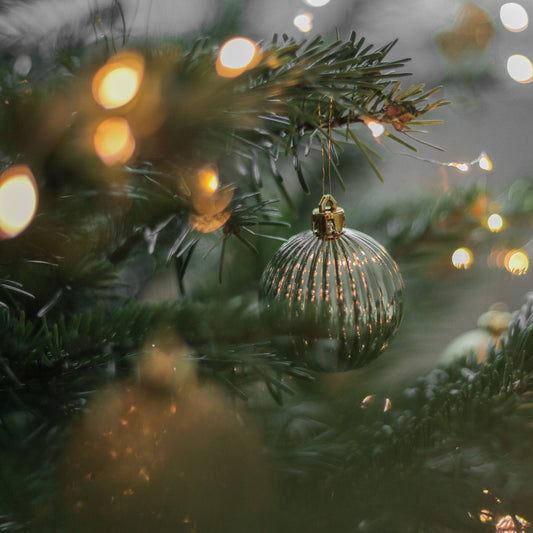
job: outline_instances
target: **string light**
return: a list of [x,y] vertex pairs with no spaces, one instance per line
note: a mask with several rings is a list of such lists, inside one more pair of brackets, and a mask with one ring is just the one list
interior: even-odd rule
[[365,119],[364,121],[365,125],[369,128],[374,138],[378,138],[379,137],[385,133],[385,127],[379,122],[369,119]]
[[516,54],[509,57],[507,61],[507,70],[510,77],[515,81],[525,84],[533,81],[533,65],[529,59],[525,56],[520,54]]
[[0,238],[10,238],[14,237],[26,229],[32,220],[37,209],[38,195],[36,183],[30,169],[24,165],[16,165],[5,170],[0,176]]
[[472,251],[466,247],[462,247],[454,251],[451,258],[453,266],[458,269],[465,269],[465,270],[470,268],[474,261],[474,257]]
[[225,42],[220,49],[216,63],[216,71],[221,77],[232,78],[238,76],[247,70],[257,65],[261,58],[261,51],[259,46],[253,41],[247,38],[241,37],[235,37]]
[[527,253],[521,249],[511,250],[506,254],[504,261],[504,265],[507,271],[514,275],[524,275],[528,271],[529,265],[529,259]]
[[213,193],[217,191],[219,187],[219,179],[218,175],[216,171],[213,167],[208,167],[199,171],[199,184],[202,190],[207,193]]
[[144,59],[138,53],[128,52],[129,53],[116,54],[108,63],[98,70],[93,79],[92,86],[92,93],[95,101],[105,109],[115,109],[124,106],[133,100],[138,92],[144,73]]
[[512,32],[520,32],[528,27],[528,15],[523,6],[517,3],[511,2],[502,5],[500,9],[500,18],[503,25],[506,29]]
[[113,165],[119,163],[124,163],[130,159],[135,150],[136,144],[131,129],[127,120],[121,117],[112,117],[101,122],[96,129],[93,139],[94,148],[99,158],[107,165]]
[[312,7],[322,7],[326,5],[331,1],[329,0],[304,0],[306,4]]
[[312,23],[313,17],[310,13],[303,13],[296,16],[293,21],[294,26],[302,32],[305,33],[309,32],[313,27]]
[[491,160],[487,155],[486,153],[482,152],[477,162],[478,162],[480,168],[486,171],[491,171],[493,168],[493,164]]
[[447,165],[456,168],[462,172],[468,172],[470,169],[470,165],[467,163],[462,163],[452,162]]
[[500,232],[503,227],[503,219],[500,214],[494,213],[487,218],[487,225],[490,231],[494,233]]

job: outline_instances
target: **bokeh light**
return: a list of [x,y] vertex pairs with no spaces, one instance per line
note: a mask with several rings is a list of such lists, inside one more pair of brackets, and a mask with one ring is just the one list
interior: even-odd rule
[[527,273],[529,266],[529,260],[528,256],[524,250],[518,249],[508,251],[505,257],[504,264],[505,268],[513,275],[523,275]]
[[36,183],[30,169],[24,165],[16,165],[5,170],[0,176],[0,238],[10,238],[17,235],[27,228],[34,216],[37,208],[38,198],[38,193]]
[[101,122],[96,129],[93,140],[94,149],[101,160],[107,165],[113,165],[119,163],[124,163],[130,159],[134,152],[136,144],[131,129],[127,120],[121,117],[112,117]]
[[384,134],[385,130],[385,127],[379,122],[372,120],[365,120],[365,124],[370,130],[374,138],[377,138]]
[[503,227],[503,219],[500,214],[494,213],[487,218],[487,225],[490,231],[496,233],[500,231]]
[[514,32],[520,32],[527,28],[528,24],[528,15],[523,6],[517,3],[511,2],[502,5],[500,9],[500,18],[503,25],[507,30]]
[[306,4],[312,7],[322,7],[326,5],[331,1],[329,0],[304,0]]
[[533,65],[529,59],[525,55],[516,54],[509,57],[507,61],[507,70],[510,77],[515,81],[519,83],[530,83],[533,79]]
[[453,253],[451,258],[453,266],[459,269],[466,269],[470,268],[474,261],[474,257],[472,252],[469,248],[461,247],[463,248],[456,249]]
[[491,160],[486,153],[482,153],[480,157],[478,162],[479,166],[482,170],[489,171],[493,170],[493,164]]
[[225,42],[220,49],[216,63],[216,71],[220,76],[228,78],[237,77],[245,71],[257,65],[261,58],[261,51],[259,46],[253,41],[247,38],[241,37],[236,37]]
[[106,109],[113,109],[121,107],[127,104],[133,100],[138,92],[144,73],[144,59],[138,54],[131,52],[116,55],[94,75],[92,86],[92,94],[97,103]]
[[313,27],[312,23],[313,17],[310,13],[303,13],[298,15],[293,19],[293,23],[295,27],[299,30],[304,33],[309,32]]
[[193,213],[189,214],[189,222],[194,229],[202,233],[210,233],[222,227],[229,219],[231,215],[231,211],[223,211],[213,215],[201,215]]
[[208,167],[199,171],[199,184],[202,190],[207,193],[213,193],[217,191],[219,187],[219,178],[216,170],[212,167]]

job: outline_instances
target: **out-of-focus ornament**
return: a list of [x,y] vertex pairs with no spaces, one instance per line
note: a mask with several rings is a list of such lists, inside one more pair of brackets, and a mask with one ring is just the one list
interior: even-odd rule
[[460,358],[475,355],[478,362],[483,361],[486,357],[490,347],[498,345],[502,336],[507,330],[513,315],[508,311],[508,307],[503,303],[498,303],[491,306],[489,310],[481,315],[478,320],[476,329],[463,333],[448,345],[443,352],[440,358],[441,362],[447,364],[452,362]]
[[507,515],[499,520],[496,526],[496,533],[527,533],[530,529],[530,523],[526,520],[518,516]]
[[458,20],[455,25],[448,29],[437,34],[435,39],[436,45],[440,52],[450,61],[455,62],[460,60],[473,54],[481,54],[487,49],[492,39],[494,32],[494,24],[488,12],[472,2],[465,2],[462,7]]
[[15,165],[5,170],[0,176],[0,240],[14,237],[23,231],[31,222],[37,209],[38,197],[37,185],[30,169],[24,165]]
[[365,365],[380,354],[396,331],[402,319],[404,284],[397,265],[382,246],[366,234],[346,228],[344,209],[339,208],[331,195],[324,195],[312,216],[313,229],[293,236],[276,252],[263,273],[260,285],[260,296],[266,319],[271,319],[280,341],[286,341],[286,350],[293,352],[296,360],[303,360],[310,368],[330,372],[347,370]]
[[90,405],[89,411],[73,426],[64,456],[63,471],[64,486],[60,504],[64,510],[66,530],[80,532],[106,531],[140,533],[151,531],[171,531],[181,533],[197,531],[232,531],[246,533],[253,531],[259,521],[270,515],[270,489],[268,470],[258,437],[250,426],[220,392],[209,387],[199,388],[191,377],[190,367],[173,354],[169,356],[158,348],[140,367],[141,384],[122,384],[101,392]]

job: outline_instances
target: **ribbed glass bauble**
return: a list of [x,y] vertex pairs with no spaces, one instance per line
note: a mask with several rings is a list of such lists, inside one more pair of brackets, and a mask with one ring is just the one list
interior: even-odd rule
[[283,345],[283,351],[292,354],[297,361],[306,363],[312,369],[329,372],[343,371],[363,366],[378,356],[386,346],[401,322],[403,311],[403,281],[397,265],[384,248],[368,235],[345,227],[344,211],[338,207],[331,195],[325,195],[313,213],[313,229],[293,236],[275,254],[267,266],[261,278],[260,299],[264,313],[275,329],[277,342]]

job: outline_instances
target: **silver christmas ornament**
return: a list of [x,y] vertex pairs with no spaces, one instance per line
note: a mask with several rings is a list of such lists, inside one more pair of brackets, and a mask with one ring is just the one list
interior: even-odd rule
[[289,353],[300,362],[304,362],[312,369],[329,372],[348,370],[363,366],[378,356],[386,346],[401,322],[403,311],[403,281],[397,265],[382,246],[366,234],[346,228],[344,210],[338,207],[332,195],[324,195],[312,217],[313,229],[293,236],[276,252],[263,273],[260,285],[260,299],[266,318],[271,322],[283,351]]

